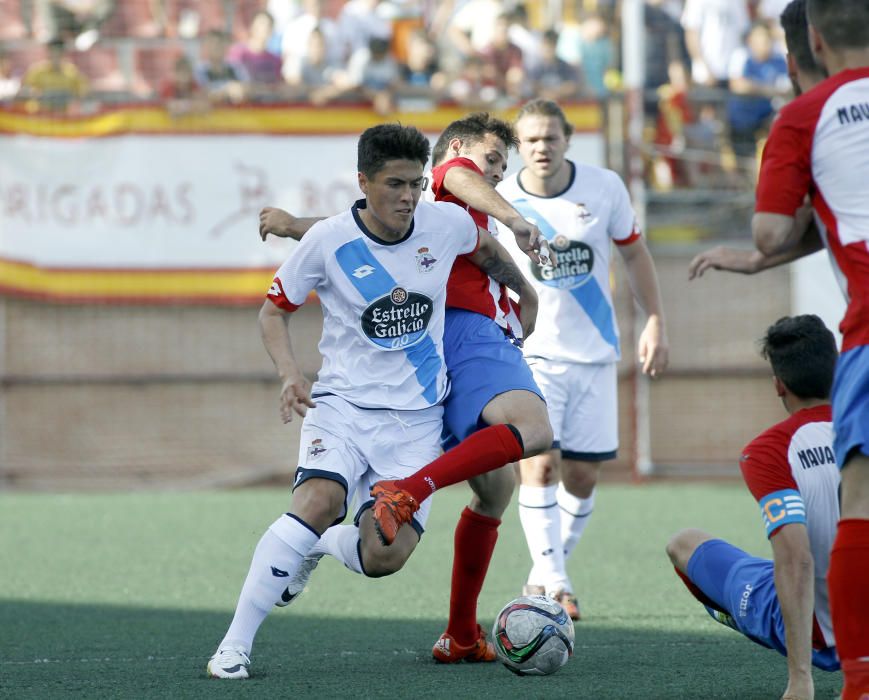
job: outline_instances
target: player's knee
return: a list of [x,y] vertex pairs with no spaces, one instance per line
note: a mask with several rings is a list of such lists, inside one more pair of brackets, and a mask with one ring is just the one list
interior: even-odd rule
[[291,512],[320,532],[324,531],[341,515],[346,494],[342,487],[336,482],[326,479],[312,479],[300,485],[294,494]]
[[411,553],[395,546],[386,547],[378,545],[367,547],[363,545],[361,549],[361,561],[363,572],[367,577],[376,578],[388,576],[397,572],[403,567]]
[[599,472],[599,466],[597,465],[589,469],[572,469],[568,467],[563,462],[561,477],[565,490],[572,495],[580,499],[589,498],[597,483]]
[[667,554],[672,564],[684,572],[687,567],[688,562],[699,544],[709,538],[708,534],[696,529],[691,528],[680,531],[671,537],[666,547]]
[[523,457],[529,457],[538,455],[551,449],[553,442],[553,431],[544,410],[543,415],[534,415],[522,420],[518,424],[514,424],[522,437],[524,450]]

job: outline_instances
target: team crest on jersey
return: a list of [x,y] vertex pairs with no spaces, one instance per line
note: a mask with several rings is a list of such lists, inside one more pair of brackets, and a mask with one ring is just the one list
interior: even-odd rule
[[431,271],[437,261],[430,253],[428,247],[421,247],[418,251],[416,258],[416,262],[419,273],[427,273]]
[[566,236],[562,234],[557,234],[551,242],[552,247],[557,251],[562,251],[567,250],[570,246],[570,239]]
[[404,349],[417,343],[426,335],[428,326],[432,316],[434,304],[432,299],[420,293],[409,291],[401,287],[395,287],[390,293],[377,299],[366,308],[361,317],[362,331],[371,341],[382,349],[391,350]]
[[586,224],[590,220],[592,215],[587,208],[584,203],[577,203],[576,208],[577,217]]
[[315,438],[307,448],[307,455],[309,459],[314,459],[320,457],[328,451],[328,448],[324,446],[321,438]]

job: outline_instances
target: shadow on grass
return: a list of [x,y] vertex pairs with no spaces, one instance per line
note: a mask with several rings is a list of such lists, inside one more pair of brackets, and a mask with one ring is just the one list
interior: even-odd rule
[[[229,614],[217,612],[0,601],[0,696],[18,698],[82,697],[107,698],[289,697],[300,698],[645,698],[732,698],[742,700],[778,698],[785,685],[785,660],[726,630],[684,634],[649,629],[648,621],[637,626],[579,622],[575,657],[557,674],[542,678],[518,678],[497,664],[444,666],[433,663],[428,650],[442,630],[440,620],[378,620],[348,617],[321,618],[281,609],[268,617],[259,634],[253,656],[253,678],[242,683],[207,679],[203,669],[229,621]],[[841,685],[841,674],[815,673],[817,699],[834,698]]]

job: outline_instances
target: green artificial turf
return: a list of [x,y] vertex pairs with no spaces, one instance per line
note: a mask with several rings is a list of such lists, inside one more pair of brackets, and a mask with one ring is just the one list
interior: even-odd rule
[[[357,698],[667,698],[778,699],[786,684],[786,660],[712,621],[675,576],[663,550],[669,535],[683,527],[698,526],[761,556],[770,554],[755,503],[739,484],[659,484],[638,486],[605,484],[599,490],[595,515],[569,566],[585,618],[577,625],[575,656],[556,675],[518,678],[498,664],[443,666],[431,662],[430,648],[444,628],[448,604],[453,527],[470,494],[465,487],[453,487],[436,495],[426,534],[406,568],[392,577],[370,581],[325,558],[302,596],[291,607],[273,611],[260,630],[252,656],[252,679],[240,682],[206,679],[205,664],[228,625],[254,547],[262,532],[288,506],[286,491],[273,489],[218,492],[77,494],[0,494],[0,696],[12,698],[215,698],[226,697]],[[489,628],[499,608],[519,594],[530,564],[514,503],[507,514],[479,606],[480,623]],[[841,686],[841,675],[815,671],[816,699],[835,698]]]

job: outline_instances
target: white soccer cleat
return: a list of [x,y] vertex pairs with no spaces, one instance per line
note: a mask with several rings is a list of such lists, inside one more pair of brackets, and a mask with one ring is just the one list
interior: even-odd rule
[[307,555],[302,561],[297,571],[290,581],[287,587],[275,605],[279,607],[284,607],[292,603],[304,590],[310,578],[312,573],[316,568],[320,560],[325,555],[322,553]]
[[209,677],[224,679],[249,679],[249,672],[250,660],[247,652],[243,648],[229,646],[220,649],[212,656],[207,665],[207,673]]

